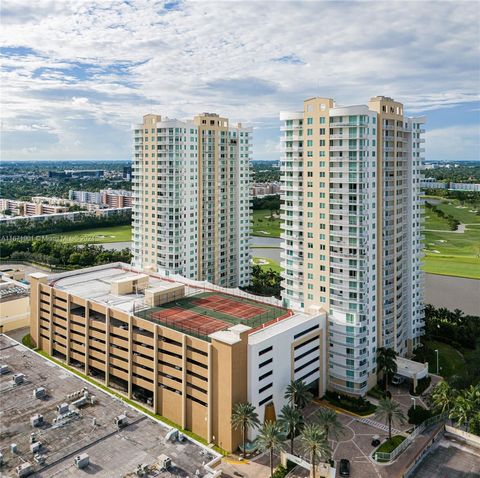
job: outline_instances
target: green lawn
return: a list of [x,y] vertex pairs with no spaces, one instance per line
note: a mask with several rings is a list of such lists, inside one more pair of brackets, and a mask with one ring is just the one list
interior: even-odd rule
[[45,237],[52,237],[59,238],[59,240],[66,241],[76,244],[99,244],[103,243],[126,242],[131,241],[131,225],[123,225],[119,226],[114,226],[102,228],[97,228],[66,232],[59,234],[52,234]]
[[477,209],[469,205],[461,206],[459,202],[455,201],[446,201],[441,204],[437,205],[437,208],[442,211],[453,216],[462,223],[467,224],[473,223],[474,224],[480,224],[480,216],[475,213],[470,212]]
[[431,209],[425,208],[425,221],[424,228],[427,230],[443,230],[447,231],[451,229],[450,228],[446,219],[439,217],[437,213]]
[[[253,263],[257,265],[260,265],[261,268],[265,270],[271,269],[276,272],[281,272],[282,270],[280,264],[273,260],[268,258],[262,257],[253,257]],[[266,264],[264,263],[262,262],[266,262]]]
[[271,218],[271,210],[254,210],[252,216],[252,236],[272,237],[279,238],[281,233],[280,224],[280,218],[277,217]]
[[465,365],[465,360],[462,354],[453,347],[445,343],[436,341],[425,341],[427,348],[426,360],[429,364],[429,373],[436,373],[436,366],[437,362],[435,350],[439,350],[439,365],[440,367],[439,374],[445,378],[449,378],[453,375],[462,375]]
[[424,257],[423,270],[428,273],[476,279],[480,279],[480,258],[457,256],[446,256],[429,254]]
[[[470,206],[463,208],[458,201],[451,201],[443,200],[442,204],[435,205],[436,207],[453,216],[462,223],[474,225],[467,225],[464,233],[457,233],[447,230],[446,221],[430,210],[426,209],[425,233],[425,246],[424,271],[431,273],[480,279],[480,217],[470,211],[475,209]],[[440,232],[429,231],[428,229],[445,230]]]

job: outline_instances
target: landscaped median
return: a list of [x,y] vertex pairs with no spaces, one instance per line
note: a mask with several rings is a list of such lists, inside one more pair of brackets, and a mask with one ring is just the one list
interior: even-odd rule
[[395,435],[390,438],[380,445],[373,453],[373,457],[377,462],[382,463],[391,462],[391,455],[406,439],[406,437],[402,435]]
[[327,391],[322,399],[319,403],[328,407],[336,409],[353,416],[359,416],[364,417],[373,414],[376,410],[376,406],[362,397],[354,397],[330,391]]
[[104,391],[108,394],[116,398],[121,400],[132,407],[146,414],[170,427],[175,428],[185,435],[205,446],[209,447],[218,453],[226,457],[229,453],[217,446],[210,446],[203,438],[188,430],[183,429],[173,422],[162,416],[158,415],[134,401],[119,392],[107,387],[96,380],[80,372],[76,369],[52,357],[44,351],[34,348],[30,335],[28,334],[22,338],[22,344],[31,349],[36,353],[48,360],[65,369],[71,373],[88,382],[94,386]]

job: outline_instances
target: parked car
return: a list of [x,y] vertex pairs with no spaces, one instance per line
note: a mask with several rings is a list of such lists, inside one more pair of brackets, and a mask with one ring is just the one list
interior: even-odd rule
[[374,448],[375,447],[379,446],[381,442],[380,440],[380,436],[378,435],[373,435],[371,444]]
[[391,385],[395,385],[397,386],[402,384],[405,382],[405,378],[397,374],[395,374],[392,379],[391,383],[393,384]]
[[341,459],[340,461],[339,472],[341,477],[349,477],[350,475],[350,463],[348,459]]

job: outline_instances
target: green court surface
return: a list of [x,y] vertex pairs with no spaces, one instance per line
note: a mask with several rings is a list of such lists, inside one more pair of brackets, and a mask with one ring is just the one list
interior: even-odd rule
[[122,242],[131,242],[131,225],[122,225],[120,226],[115,226],[100,228],[87,229],[53,234],[45,236],[47,238],[54,238],[60,241],[69,242],[73,244],[96,244]]

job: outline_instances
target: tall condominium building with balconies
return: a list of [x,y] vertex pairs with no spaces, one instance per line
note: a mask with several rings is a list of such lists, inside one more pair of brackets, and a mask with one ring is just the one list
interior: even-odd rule
[[282,236],[283,298],[286,306],[306,311],[313,306],[323,307],[328,313],[328,381],[330,388],[349,393],[362,395],[376,383],[376,356],[378,347],[394,348],[400,356],[408,355],[418,343],[424,327],[422,257],[420,180],[422,176],[424,117],[408,118],[404,116],[403,105],[387,97],[379,96],[371,99],[367,105],[340,107],[329,98],[312,98],[305,101],[303,112],[281,113],[282,177]]
[[205,280],[222,286],[231,287],[248,285],[250,278],[250,225],[251,217],[249,189],[250,185],[250,164],[252,141],[252,130],[239,125],[230,125],[228,120],[215,114],[204,113],[186,122],[150,114],[143,117],[143,123],[133,127],[134,146],[132,171],[133,201],[133,265],[138,268],[157,271],[166,274],[177,274],[197,280]]

